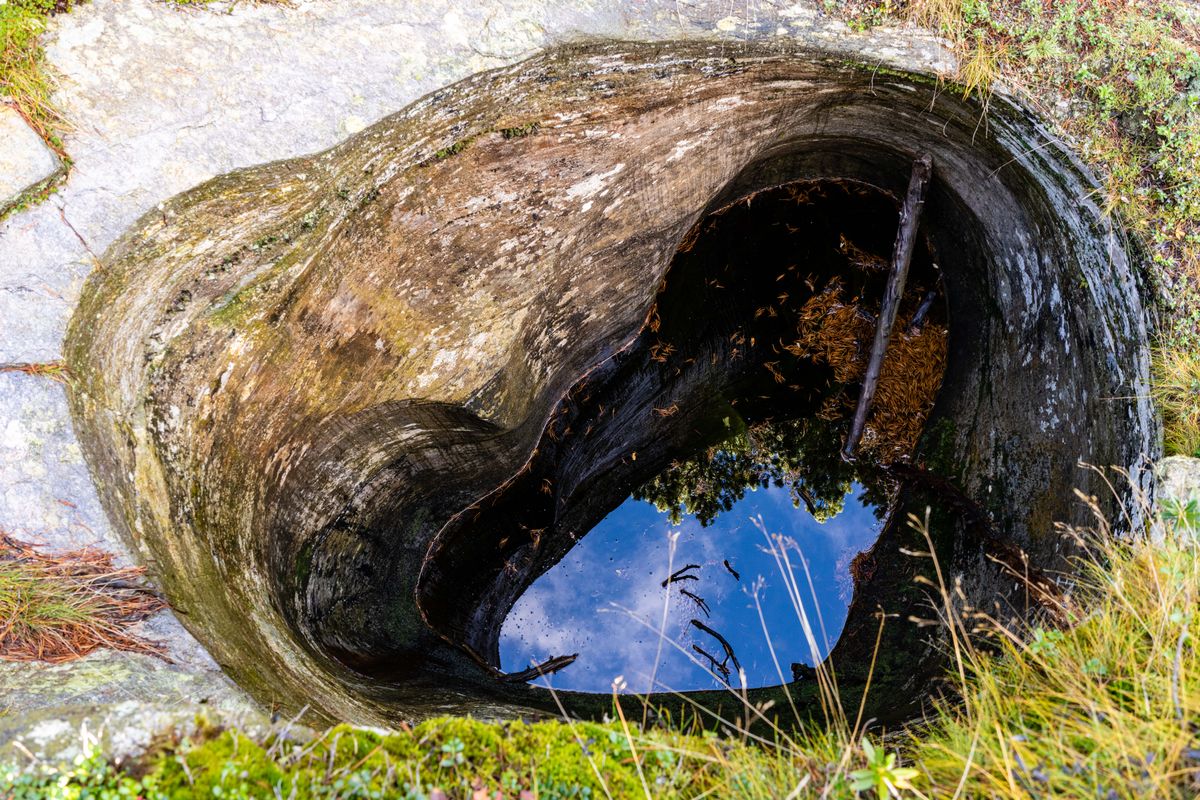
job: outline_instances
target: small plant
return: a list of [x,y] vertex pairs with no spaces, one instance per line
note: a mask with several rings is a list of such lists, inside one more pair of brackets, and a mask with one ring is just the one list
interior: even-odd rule
[[1052,657],[1058,653],[1058,646],[1063,640],[1063,632],[1056,630],[1047,630],[1039,627],[1034,630],[1028,646],[1031,653],[1045,657]]
[[443,768],[455,768],[460,766],[466,761],[463,753],[465,746],[461,739],[454,738],[440,747],[442,755],[439,766]]
[[1162,518],[1177,530],[1185,530],[1194,533],[1200,533],[1200,499],[1192,498],[1185,502],[1175,498],[1170,498],[1162,502]]
[[890,797],[902,797],[904,791],[914,790],[911,781],[920,774],[916,769],[896,766],[896,755],[874,747],[868,739],[864,738],[861,742],[861,748],[867,760],[867,767],[849,772],[850,786],[857,794],[874,789],[879,800],[886,800]]

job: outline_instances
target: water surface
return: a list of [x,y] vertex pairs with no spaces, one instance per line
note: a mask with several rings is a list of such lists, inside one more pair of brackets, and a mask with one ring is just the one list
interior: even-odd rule
[[[503,668],[514,672],[557,655],[579,653],[575,663],[537,683],[576,691],[610,692],[615,678],[622,675],[628,692],[655,690],[697,690],[739,685],[735,657],[750,688],[791,681],[793,663],[810,665],[830,651],[843,627],[853,588],[849,565],[856,554],[871,547],[880,529],[874,509],[862,501],[862,487],[855,482],[845,496],[841,510],[823,523],[797,503],[789,485],[752,488],[704,527],[695,513],[683,513],[675,525],[670,514],[647,501],[629,497],[520,597],[502,627],[500,647]],[[719,634],[732,646],[734,655],[728,659],[721,641],[692,623],[694,619]],[[689,565],[694,565],[664,589],[661,582]],[[798,605],[813,635],[810,644]]]

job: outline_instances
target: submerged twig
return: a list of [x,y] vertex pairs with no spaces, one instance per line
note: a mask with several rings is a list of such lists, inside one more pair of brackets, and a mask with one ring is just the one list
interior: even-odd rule
[[740,664],[730,643],[719,633],[697,619],[694,618],[689,621],[695,627],[711,636],[720,643],[725,653],[728,660],[732,660],[734,667],[741,671]]
[[807,512],[812,516],[816,517],[818,512],[816,502],[811,493],[807,488],[802,485],[797,485],[794,487],[798,497],[804,502]]
[[557,672],[573,663],[580,654],[576,654],[557,656],[520,672],[504,674],[501,679],[506,682],[525,682]]
[[689,564],[684,567],[674,572],[666,579],[661,582],[662,588],[666,588],[669,584],[686,580],[699,580],[696,575],[682,574],[694,569],[699,569],[701,565],[695,564]]
[[932,157],[923,153],[913,164],[908,190],[901,210],[899,227],[893,253],[891,270],[885,291],[870,356],[850,432],[843,450],[843,456],[849,459],[861,438],[879,380],[885,355],[901,300],[914,247],[926,190],[932,171]]
[[910,321],[906,332],[910,335],[919,331],[923,325],[926,318],[932,308],[935,299],[937,295],[936,289],[930,289],[924,296],[916,311]]
[[691,648],[710,661],[711,669],[719,673],[727,683],[731,673],[725,662],[718,662],[716,658],[698,645],[693,643]]
[[705,600],[697,595],[685,589],[681,589],[681,594],[688,597],[694,601],[701,610],[705,613],[706,617],[711,617],[710,608]]
[[736,580],[740,581],[740,575],[731,565],[727,559],[722,562],[725,568]]

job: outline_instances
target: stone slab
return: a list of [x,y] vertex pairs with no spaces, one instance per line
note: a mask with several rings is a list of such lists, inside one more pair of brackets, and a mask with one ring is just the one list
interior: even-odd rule
[[168,732],[184,736],[195,729],[200,718],[214,724],[235,725],[252,733],[269,725],[269,718],[218,671],[198,670],[187,665],[171,664],[151,656],[99,650],[78,661],[60,665],[10,664],[0,674],[0,759],[20,763],[31,755],[44,761],[69,762],[91,742],[97,742],[111,758],[122,760],[140,755],[160,736]]
[[1157,479],[1157,499],[1161,502],[1165,500],[1173,500],[1185,504],[1193,500],[1200,502],[1200,459],[1186,456],[1170,456],[1159,461],[1156,467]]
[[16,110],[0,102],[0,209],[4,209],[20,197],[22,193],[51,176],[58,170],[60,163],[58,158]]

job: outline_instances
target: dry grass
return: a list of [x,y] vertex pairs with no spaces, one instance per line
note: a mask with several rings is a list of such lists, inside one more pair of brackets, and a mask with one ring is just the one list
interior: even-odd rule
[[0,95],[15,107],[36,131],[61,155],[61,143],[53,131],[64,129],[64,121],[50,102],[52,83],[45,67],[45,61],[40,39],[50,15],[70,10],[71,0],[9,0],[0,5]]
[[[955,642],[960,674],[961,702],[940,704],[928,725],[912,729],[908,757],[922,769],[931,797],[1045,798],[1194,798],[1200,795],[1200,651],[1194,638],[1200,604],[1200,555],[1193,523],[1159,517],[1153,526],[1165,535],[1161,541],[1117,539],[1102,520],[1085,538],[1092,551],[1081,561],[1070,623],[1063,630],[1007,625],[987,615],[965,608],[956,589],[942,585],[942,619]],[[992,636],[993,646],[978,648],[976,634],[981,629]]]
[[52,362],[26,363],[8,363],[0,364],[0,373],[17,373],[48,378],[57,382],[66,383],[70,375],[69,371],[63,362],[56,361]]
[[[705,720],[725,734],[636,728],[621,703],[639,704],[638,698],[613,696],[619,723],[491,724],[463,718],[438,719],[388,736],[339,726],[303,746],[282,739],[256,743],[234,732],[154,754],[132,778],[95,757],[75,772],[0,770],[0,796],[11,788],[14,797],[78,799],[80,787],[112,789],[112,796],[257,798],[274,796],[581,797],[864,798],[994,798],[1008,800],[1035,798],[1192,798],[1200,796],[1200,651],[1194,638],[1200,612],[1200,552],[1196,519],[1167,515],[1149,526],[1162,536],[1117,538],[1099,518],[1094,532],[1067,532],[1090,546],[1072,590],[1069,625],[1053,630],[995,618],[969,607],[952,574],[934,560],[935,582],[927,582],[952,660],[950,676],[959,698],[944,702],[922,723],[879,737],[855,709],[842,710],[831,674],[818,667],[829,724],[803,732],[775,729],[764,738],[748,729],[749,721],[765,722],[767,709],[747,702],[737,718]],[[777,579],[793,585],[798,579],[788,562]],[[912,518],[913,526],[928,537],[928,521]]]
[[1154,380],[1152,386],[1153,396],[1163,416],[1164,426],[1164,446],[1167,453],[1200,457],[1200,351],[1175,347],[1165,347],[1156,350],[1153,358]]
[[54,555],[40,553],[32,547],[0,532],[0,660],[60,663],[76,659],[101,647],[166,656],[160,646],[130,633],[129,627],[166,607],[158,595],[141,584],[142,568],[115,568],[111,555],[95,549],[85,549]]

